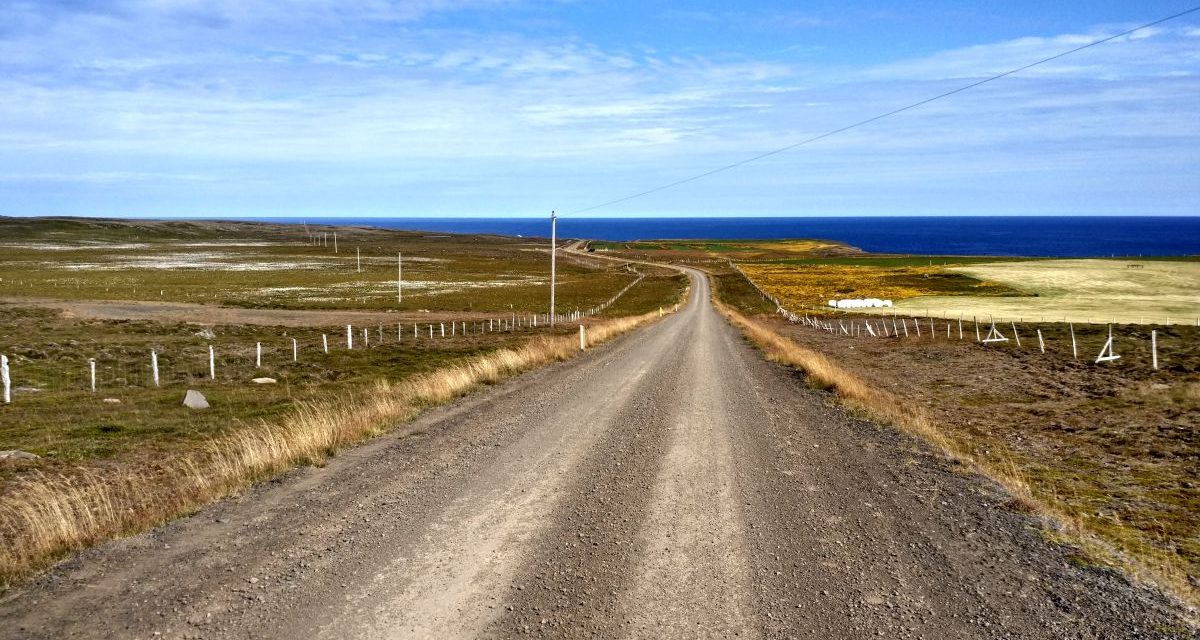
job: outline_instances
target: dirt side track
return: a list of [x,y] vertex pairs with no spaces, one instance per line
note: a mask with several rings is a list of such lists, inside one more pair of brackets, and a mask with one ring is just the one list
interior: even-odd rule
[[1188,636],[1168,601],[1111,573],[1078,567],[1067,550],[1047,543],[1025,516],[1000,506],[1006,498],[985,480],[949,468],[911,440],[832,407],[829,395],[807,389],[794,373],[762,360],[709,306],[707,283],[693,275],[692,301],[683,312],[567,363],[542,369],[428,414],[400,432],[339,455],[323,468],[303,469],[144,535],[100,546],[69,560],[0,603],[1,638],[214,638],[597,637],[722,637],[1131,638]]

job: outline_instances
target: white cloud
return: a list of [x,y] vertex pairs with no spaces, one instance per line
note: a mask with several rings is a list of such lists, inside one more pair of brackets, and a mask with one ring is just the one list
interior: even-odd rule
[[[84,186],[178,184],[207,180],[240,197],[235,185],[274,185],[284,197],[307,188],[347,189],[342,194],[402,185],[424,185],[434,203],[492,192],[517,198],[558,183],[567,195],[588,199],[580,184],[652,186],[788,144],[1091,41],[1104,31],[993,42],[862,69],[798,67],[772,59],[626,45],[606,47],[583,39],[430,25],[434,14],[505,4],[480,1],[290,0],[282,3],[116,0],[84,12],[65,12],[27,3],[0,8],[0,24],[20,25],[0,33],[0,180],[17,192],[22,184],[74,181]],[[1161,166],[1200,162],[1200,119],[1195,114],[1200,58],[1186,29],[1161,29],[1136,39],[1122,39],[735,172],[712,184],[753,184],[757,181],[867,185],[881,175],[926,181],[969,175],[1077,171],[1089,164]]]

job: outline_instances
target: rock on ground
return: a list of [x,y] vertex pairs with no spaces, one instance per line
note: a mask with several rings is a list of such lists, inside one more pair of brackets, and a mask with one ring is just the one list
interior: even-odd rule
[[201,392],[193,389],[188,389],[183,401],[183,405],[189,408],[196,409],[206,409],[210,406],[205,397]]

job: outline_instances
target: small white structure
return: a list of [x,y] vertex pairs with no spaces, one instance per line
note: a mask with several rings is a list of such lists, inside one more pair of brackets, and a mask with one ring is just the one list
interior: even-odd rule
[[875,298],[869,298],[865,299],[852,299],[828,300],[828,307],[843,309],[868,308],[890,308],[894,305],[891,300],[883,300]]

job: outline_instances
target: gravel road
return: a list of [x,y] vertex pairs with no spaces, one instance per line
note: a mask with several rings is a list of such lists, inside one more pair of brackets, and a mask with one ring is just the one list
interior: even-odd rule
[[0,603],[0,638],[504,638],[518,636],[586,638],[1112,638],[1191,637],[1167,600],[1108,571],[1082,568],[1066,549],[1049,543],[1027,517],[1005,507],[1006,498],[996,487],[929,454],[915,441],[845,412],[793,372],[767,362],[713,311],[705,281],[693,273],[692,300],[682,312],[567,362],[542,369],[433,411],[394,433],[338,455],[324,467],[301,469],[144,535],[109,543],[73,557]]

